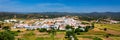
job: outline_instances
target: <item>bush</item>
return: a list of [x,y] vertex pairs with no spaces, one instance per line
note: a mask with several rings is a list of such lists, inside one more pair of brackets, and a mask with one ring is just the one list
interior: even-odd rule
[[15,36],[18,36],[18,32],[14,31],[11,31],[9,32]]
[[6,26],[1,29],[8,30],[11,28],[9,26]]
[[76,30],[75,28],[75,33],[82,32],[84,31],[79,28],[77,28]]
[[14,35],[7,31],[3,32],[1,32],[0,35],[0,40],[14,40],[14,38],[15,40]]
[[67,26],[64,28],[69,29],[71,29],[73,27],[69,25],[65,25]]
[[19,30],[17,30],[17,32],[22,32]]
[[80,33],[77,33],[77,35],[80,35]]
[[88,31],[90,28],[90,26],[86,26],[85,31],[85,32],[89,32]]
[[46,32],[48,30],[44,28],[42,28],[38,30],[41,32]]
[[104,31],[107,31],[107,28],[104,28]]

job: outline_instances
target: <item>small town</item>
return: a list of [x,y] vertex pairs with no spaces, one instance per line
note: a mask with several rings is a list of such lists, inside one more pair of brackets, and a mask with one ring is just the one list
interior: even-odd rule
[[[98,20],[90,22],[88,23],[90,24],[85,24],[81,23],[84,21],[80,20],[82,21],[78,20],[74,20],[76,19],[73,17],[69,18],[71,17],[66,16],[64,17],[62,17],[50,19],[33,19],[29,20],[25,19],[24,20],[10,19],[4,20],[3,24],[4,22],[7,23],[11,23],[14,25],[10,28],[13,29],[18,29],[18,30],[23,28],[27,30],[27,29],[31,30],[39,28],[44,28],[48,30],[52,27],[56,29],[62,30],[66,30],[65,27],[67,25],[74,26],[72,27],[76,29],[77,27],[78,29],[78,26],[84,27],[88,26],[92,26],[93,25],[89,23],[96,22],[98,22]],[[109,20],[111,22],[106,22],[107,23],[113,24],[114,23],[119,23],[119,21]],[[85,30],[85,29],[84,28],[84,30]],[[104,22],[104,23],[105,23],[105,22]]]
[[[44,38],[48,37],[48,35],[52,34],[53,35],[50,35],[55,37],[49,39],[51,40],[55,40],[55,39],[58,35],[58,38],[61,38],[62,35],[62,39],[57,39],[60,40],[67,40],[64,38],[68,38],[68,40],[77,40],[76,37],[78,35],[81,35],[81,33],[85,35],[86,35],[88,34],[83,32],[89,32],[89,30],[91,34],[91,30],[94,34],[94,32],[98,32],[97,34],[100,34],[101,36],[104,35],[102,34],[107,35],[106,37],[108,38],[108,34],[106,32],[104,33],[103,32],[109,29],[110,28],[102,27],[104,28],[98,27],[96,26],[103,26],[104,24],[117,25],[119,26],[119,23],[120,21],[110,20],[109,18],[105,19],[102,19],[107,21],[102,22],[104,21],[94,20],[92,21],[78,20],[78,17],[76,16],[66,16],[54,18],[50,18],[44,19],[46,18],[34,19],[19,19],[15,17],[17,16],[14,16],[14,17],[10,19],[6,19],[2,21],[0,21],[1,25],[1,26],[0,30],[2,31],[7,30],[9,30],[16,33],[17,31],[17,35],[18,35],[20,36],[15,36],[16,39],[14,40],[25,40],[21,38],[25,37],[20,35],[26,35],[26,32],[30,33],[32,32],[31,36],[32,35],[35,33],[33,33],[34,31],[38,38],[39,36],[37,35],[42,35],[46,37]],[[76,36],[74,36],[76,35],[71,33],[75,32],[77,34]],[[104,34],[99,33],[99,32],[101,32]],[[56,34],[57,33],[62,33],[60,34]],[[35,40],[37,39],[33,39],[31,40]],[[117,34],[118,36],[119,34],[119,33]],[[46,33],[47,36],[45,36]],[[111,32],[110,34],[112,35]],[[86,40],[88,39],[83,39]],[[116,35],[116,33],[114,34]],[[56,36],[54,36],[55,34]]]
[[49,28],[53,27],[53,28],[61,30],[65,30],[65,26],[68,25],[75,27],[73,28],[78,28],[78,26],[85,27],[90,25],[88,25],[82,24],[81,21],[75,20],[73,18],[65,17],[58,17],[60,18],[47,19],[37,19],[27,20],[23,19],[25,20],[20,20],[12,19],[4,20],[4,22],[9,23],[14,23],[13,27],[10,28],[13,29],[19,29],[23,28],[32,30],[35,29],[40,28],[44,28],[48,30],[49,30]]
[[120,0],[0,0],[0,40],[120,40]]

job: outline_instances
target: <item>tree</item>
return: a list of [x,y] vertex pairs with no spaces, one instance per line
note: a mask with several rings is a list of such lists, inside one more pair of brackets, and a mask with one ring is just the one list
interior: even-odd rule
[[93,30],[94,26],[94,23],[90,24],[93,26],[91,26]]
[[1,32],[0,35],[0,40],[14,40],[14,38],[15,40],[14,35],[7,31],[3,32]]
[[81,26],[78,26],[78,28],[81,28]]
[[79,35],[81,34],[79,33],[84,31],[79,28],[76,28],[75,30],[75,34],[76,32],[78,36]]
[[72,26],[68,25],[67,24],[65,28],[68,29],[72,29]]
[[54,40],[56,33],[56,29],[54,27],[50,27],[50,30],[47,31],[51,36],[53,40]]
[[90,28],[90,26],[86,26],[85,31],[86,33]]
[[9,26],[5,26],[1,29],[8,30],[11,28]]
[[56,34],[56,30],[53,28],[51,28],[52,35],[55,35]]
[[66,33],[65,38],[68,38],[68,40],[72,40],[73,37],[74,40],[78,40],[77,37],[76,37],[74,32],[76,31],[72,28],[72,26],[67,25],[66,28]]
[[65,29],[66,27],[66,37],[68,37],[69,39],[70,35],[72,35],[72,30],[70,25],[66,25]]
[[68,38],[73,35],[72,29],[71,31],[69,28],[69,31],[66,31],[66,37],[68,37]]
[[17,30],[17,32],[22,32],[19,30]]
[[56,34],[56,30],[54,29],[51,30],[52,35],[51,36],[53,39],[54,40]]
[[2,28],[1,24],[0,23],[0,28]]
[[107,28],[104,28],[104,31],[107,31]]
[[37,29],[41,32],[46,32],[48,30],[44,28],[40,28],[42,29]]

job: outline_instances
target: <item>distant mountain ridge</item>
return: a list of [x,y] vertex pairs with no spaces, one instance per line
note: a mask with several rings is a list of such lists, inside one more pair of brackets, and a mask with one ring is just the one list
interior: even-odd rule
[[107,17],[108,19],[108,17],[116,20],[120,20],[120,12],[99,12],[85,13],[76,13],[62,12],[41,12],[37,13],[39,12],[33,13],[24,13],[10,12],[0,12],[0,18],[3,19],[8,19],[13,18],[16,14],[17,18],[30,18],[28,17],[35,18],[45,18],[46,16],[50,16],[50,18],[59,17],[68,15],[72,16],[76,16],[89,17],[94,18],[97,17],[95,18],[99,17],[97,18],[103,17]]

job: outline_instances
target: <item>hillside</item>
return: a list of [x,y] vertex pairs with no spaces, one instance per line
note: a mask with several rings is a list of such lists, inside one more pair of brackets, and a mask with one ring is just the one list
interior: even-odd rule
[[75,13],[61,12],[46,12],[32,13],[24,13],[10,12],[0,12],[0,17],[1,19],[0,20],[14,18],[16,15],[16,18],[52,18],[64,16],[68,15],[73,16],[79,16],[85,18],[89,18],[95,20],[99,18],[106,19],[104,18],[109,18],[120,21],[120,15],[119,17],[120,13],[120,12],[100,12],[102,13],[98,12],[86,13]]

